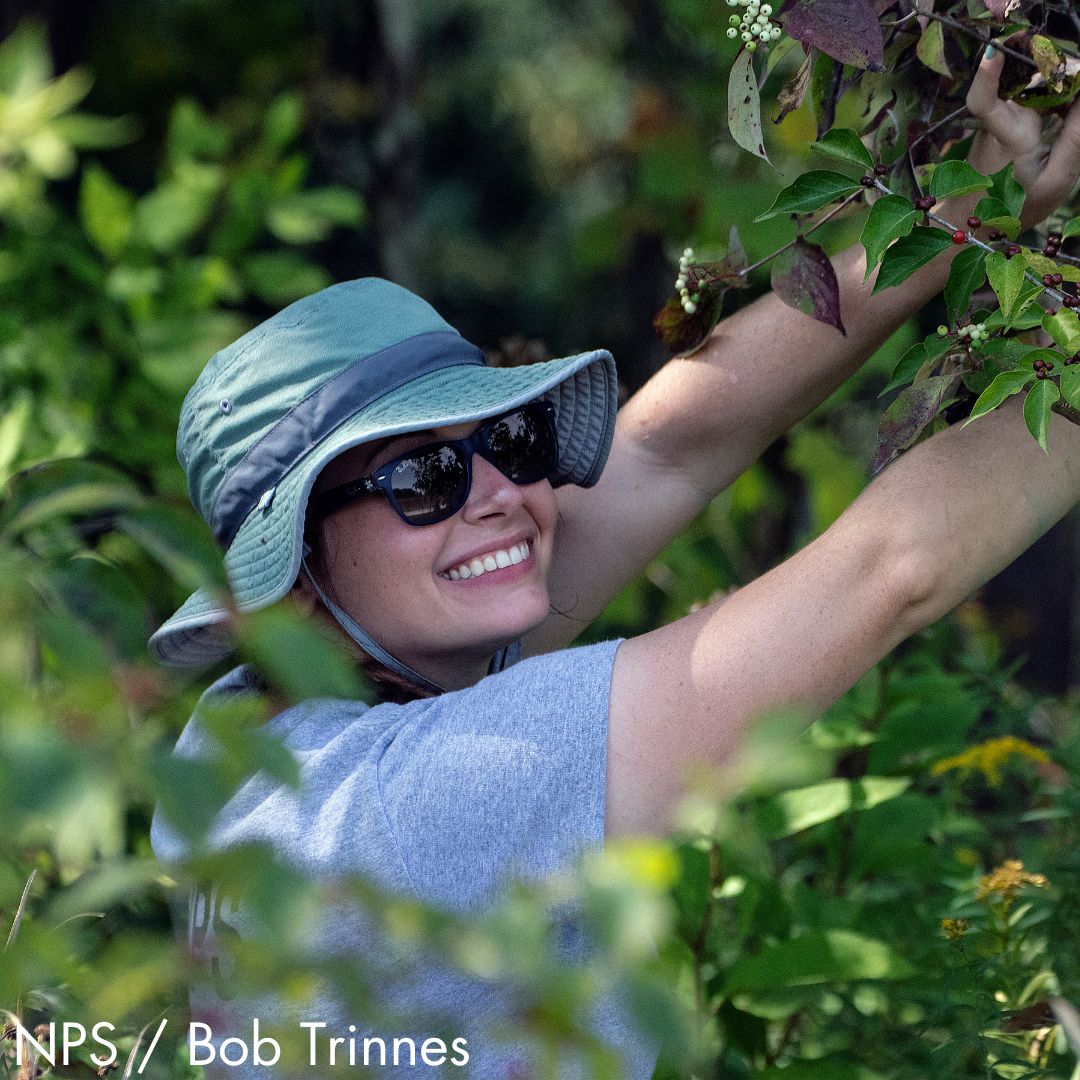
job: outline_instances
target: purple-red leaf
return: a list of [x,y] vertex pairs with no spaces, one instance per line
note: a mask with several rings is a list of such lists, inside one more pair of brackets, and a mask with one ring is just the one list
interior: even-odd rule
[[723,285],[716,285],[703,291],[693,314],[688,314],[684,309],[680,297],[676,295],[670,298],[662,309],[654,316],[653,325],[657,334],[674,355],[686,355],[692,353],[702,346],[721,317],[724,296],[728,287]]
[[1004,22],[1010,13],[1020,7],[1020,0],[983,0],[986,8],[1000,22]]
[[784,15],[784,27],[787,33],[807,46],[814,46],[837,61],[863,69],[882,71],[884,49],[882,31],[873,0],[797,0]]
[[838,282],[832,265],[822,248],[799,238],[792,247],[772,261],[771,284],[774,291],[786,304],[846,334],[841,318]]
[[891,461],[894,456],[911,445],[939,413],[943,402],[956,383],[958,375],[940,375],[928,378],[910,386],[900,393],[882,416],[878,432],[878,446],[872,470],[875,474]]

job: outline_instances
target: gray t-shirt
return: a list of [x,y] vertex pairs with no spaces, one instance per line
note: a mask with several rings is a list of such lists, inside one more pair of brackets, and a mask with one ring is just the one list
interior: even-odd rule
[[[403,705],[323,699],[307,701],[274,717],[266,726],[301,763],[301,789],[289,789],[261,773],[248,780],[225,807],[210,834],[211,845],[218,849],[255,841],[270,842],[285,861],[315,880],[356,874],[387,890],[457,912],[483,912],[510,879],[538,881],[570,866],[585,851],[603,846],[608,706],[617,640],[527,659],[466,689]],[[448,1076],[508,1080],[534,1074],[525,1048],[503,1044],[490,1034],[513,1006],[512,988],[434,963],[418,964],[406,975],[389,963],[380,976],[380,1000],[394,1016],[440,1015],[446,1029],[467,1039],[468,1065],[460,1068],[461,1053],[446,1058],[442,1069],[417,1061],[377,1073],[386,1076]],[[621,1003],[611,995],[600,999],[589,1020],[593,1030],[621,1054],[628,1080],[648,1080],[658,1050],[630,1026]],[[243,935],[243,917],[210,888],[192,897],[188,941],[203,958],[217,961],[214,927]],[[370,957],[377,969],[386,956],[360,918],[344,916],[319,929],[320,947]],[[551,935],[560,959],[577,963],[587,958],[588,944],[572,916],[563,916]],[[215,1040],[223,1036],[221,1017],[242,1015],[205,988],[192,994],[193,1019],[216,1017]],[[151,832],[154,851],[165,864],[183,858],[184,845],[157,814]],[[197,711],[174,751],[185,758],[212,755],[213,742],[199,724]],[[241,666],[208,689],[207,697],[252,691],[250,672]],[[321,1001],[311,1007],[330,1032],[351,1022],[331,1001]],[[271,1068],[208,1067],[207,1076],[271,1078]],[[267,1018],[275,1003],[247,1003],[243,1013]],[[560,1077],[578,1074],[571,1059],[560,1065]],[[355,1030],[368,1035],[372,1029],[359,1021]]]

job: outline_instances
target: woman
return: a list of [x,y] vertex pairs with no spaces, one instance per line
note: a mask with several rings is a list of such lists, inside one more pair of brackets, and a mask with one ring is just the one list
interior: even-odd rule
[[[302,760],[303,788],[295,793],[260,775],[247,783],[220,816],[212,840],[219,846],[266,839],[305,874],[363,873],[381,884],[460,911],[488,904],[509,877],[542,878],[613,836],[666,830],[688,766],[697,761],[732,766],[754,716],[787,702],[825,708],[900,641],[947,612],[1061,518],[1080,499],[1080,428],[1054,423],[1048,459],[1031,439],[1015,406],[931,438],[882,473],[823,537],[727,599],[636,639],[562,650],[632,575],[780,433],[823,400],[907,315],[941,288],[946,268],[938,260],[904,285],[871,298],[858,250],[836,259],[847,338],[765,297],[723,324],[697,359],[669,363],[614,417],[614,365],[602,350],[528,367],[495,370],[420,298],[374,278],[340,285],[296,303],[214,357],[185,401],[177,446],[194,501],[222,542],[236,604],[254,610],[289,594],[306,610],[334,620],[383,691],[384,705],[319,700],[281,713],[268,725]],[[1028,225],[1052,211],[1080,174],[1080,111],[1074,108],[1048,159],[1040,151],[1038,117],[996,97],[1002,58],[987,56],[973,84],[968,104],[983,123],[969,160],[986,174],[1013,160],[1028,192]],[[392,1016],[442,1010],[467,1037],[472,1075],[495,1078],[529,1066],[525,1050],[498,1046],[493,1027],[508,1008],[505,991],[436,968],[395,983],[389,968],[381,992]],[[227,610],[217,599],[197,593],[152,639],[165,663],[203,664],[228,654]],[[621,1051],[628,1076],[649,1076],[656,1051],[633,1039],[615,1001],[603,1001],[590,1022]],[[231,921],[211,893],[192,904],[193,941],[212,960],[221,960],[206,912],[214,912],[219,939]],[[330,932],[327,949],[370,947],[362,927],[344,923]],[[241,667],[210,689],[216,695],[250,691],[252,674]],[[162,859],[178,858],[183,847],[158,819],[153,842]],[[197,718],[181,738],[178,754],[210,752]],[[585,955],[571,925],[562,942],[569,958]],[[962,200],[940,212],[962,220],[971,210]]]

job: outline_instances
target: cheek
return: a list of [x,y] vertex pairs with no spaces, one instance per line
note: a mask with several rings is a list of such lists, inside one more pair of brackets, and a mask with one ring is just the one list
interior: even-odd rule
[[439,539],[431,533],[439,530],[414,528],[404,525],[387,503],[373,501],[369,504],[355,507],[353,511],[327,523],[324,541],[328,557],[328,568],[339,594],[354,601],[399,596],[403,585],[415,586],[423,576],[429,577]]

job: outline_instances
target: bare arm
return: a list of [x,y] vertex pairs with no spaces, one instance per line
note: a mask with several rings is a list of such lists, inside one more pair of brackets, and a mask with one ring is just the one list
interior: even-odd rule
[[[712,499],[748,467],[773,440],[826,399],[904,320],[942,289],[951,259],[939,258],[902,285],[871,296],[874,277],[864,283],[864,251],[859,245],[834,258],[848,336],[800,314],[769,293],[719,325],[704,349],[690,359],[672,359],[621,410],[609,465],[596,488],[585,491],[570,487],[559,490],[560,526],[551,581],[554,614],[525,640],[527,652],[540,652],[570,643],[618,591]],[[1074,107],[1048,159],[1043,159],[1038,115],[997,97],[1001,55],[982,64],[969,94],[969,106],[985,125],[969,157],[975,167],[988,174],[1012,160],[1029,194],[1024,217],[1029,224],[1042,220],[1071,189],[1080,171],[1080,106]],[[974,204],[974,197],[937,208],[949,220],[964,222]]]
[[726,602],[624,643],[616,656],[609,721],[606,833],[666,832],[690,762],[702,761],[722,767],[738,760],[744,736],[758,715],[777,706],[800,704],[819,711],[833,702],[900,641],[943,615],[1010,562],[1080,501],[1080,427],[1058,420],[1052,426],[1048,458],[1028,433],[1017,401],[963,428],[951,428],[916,447],[879,476],[829,530],[787,561],[730,597]]

